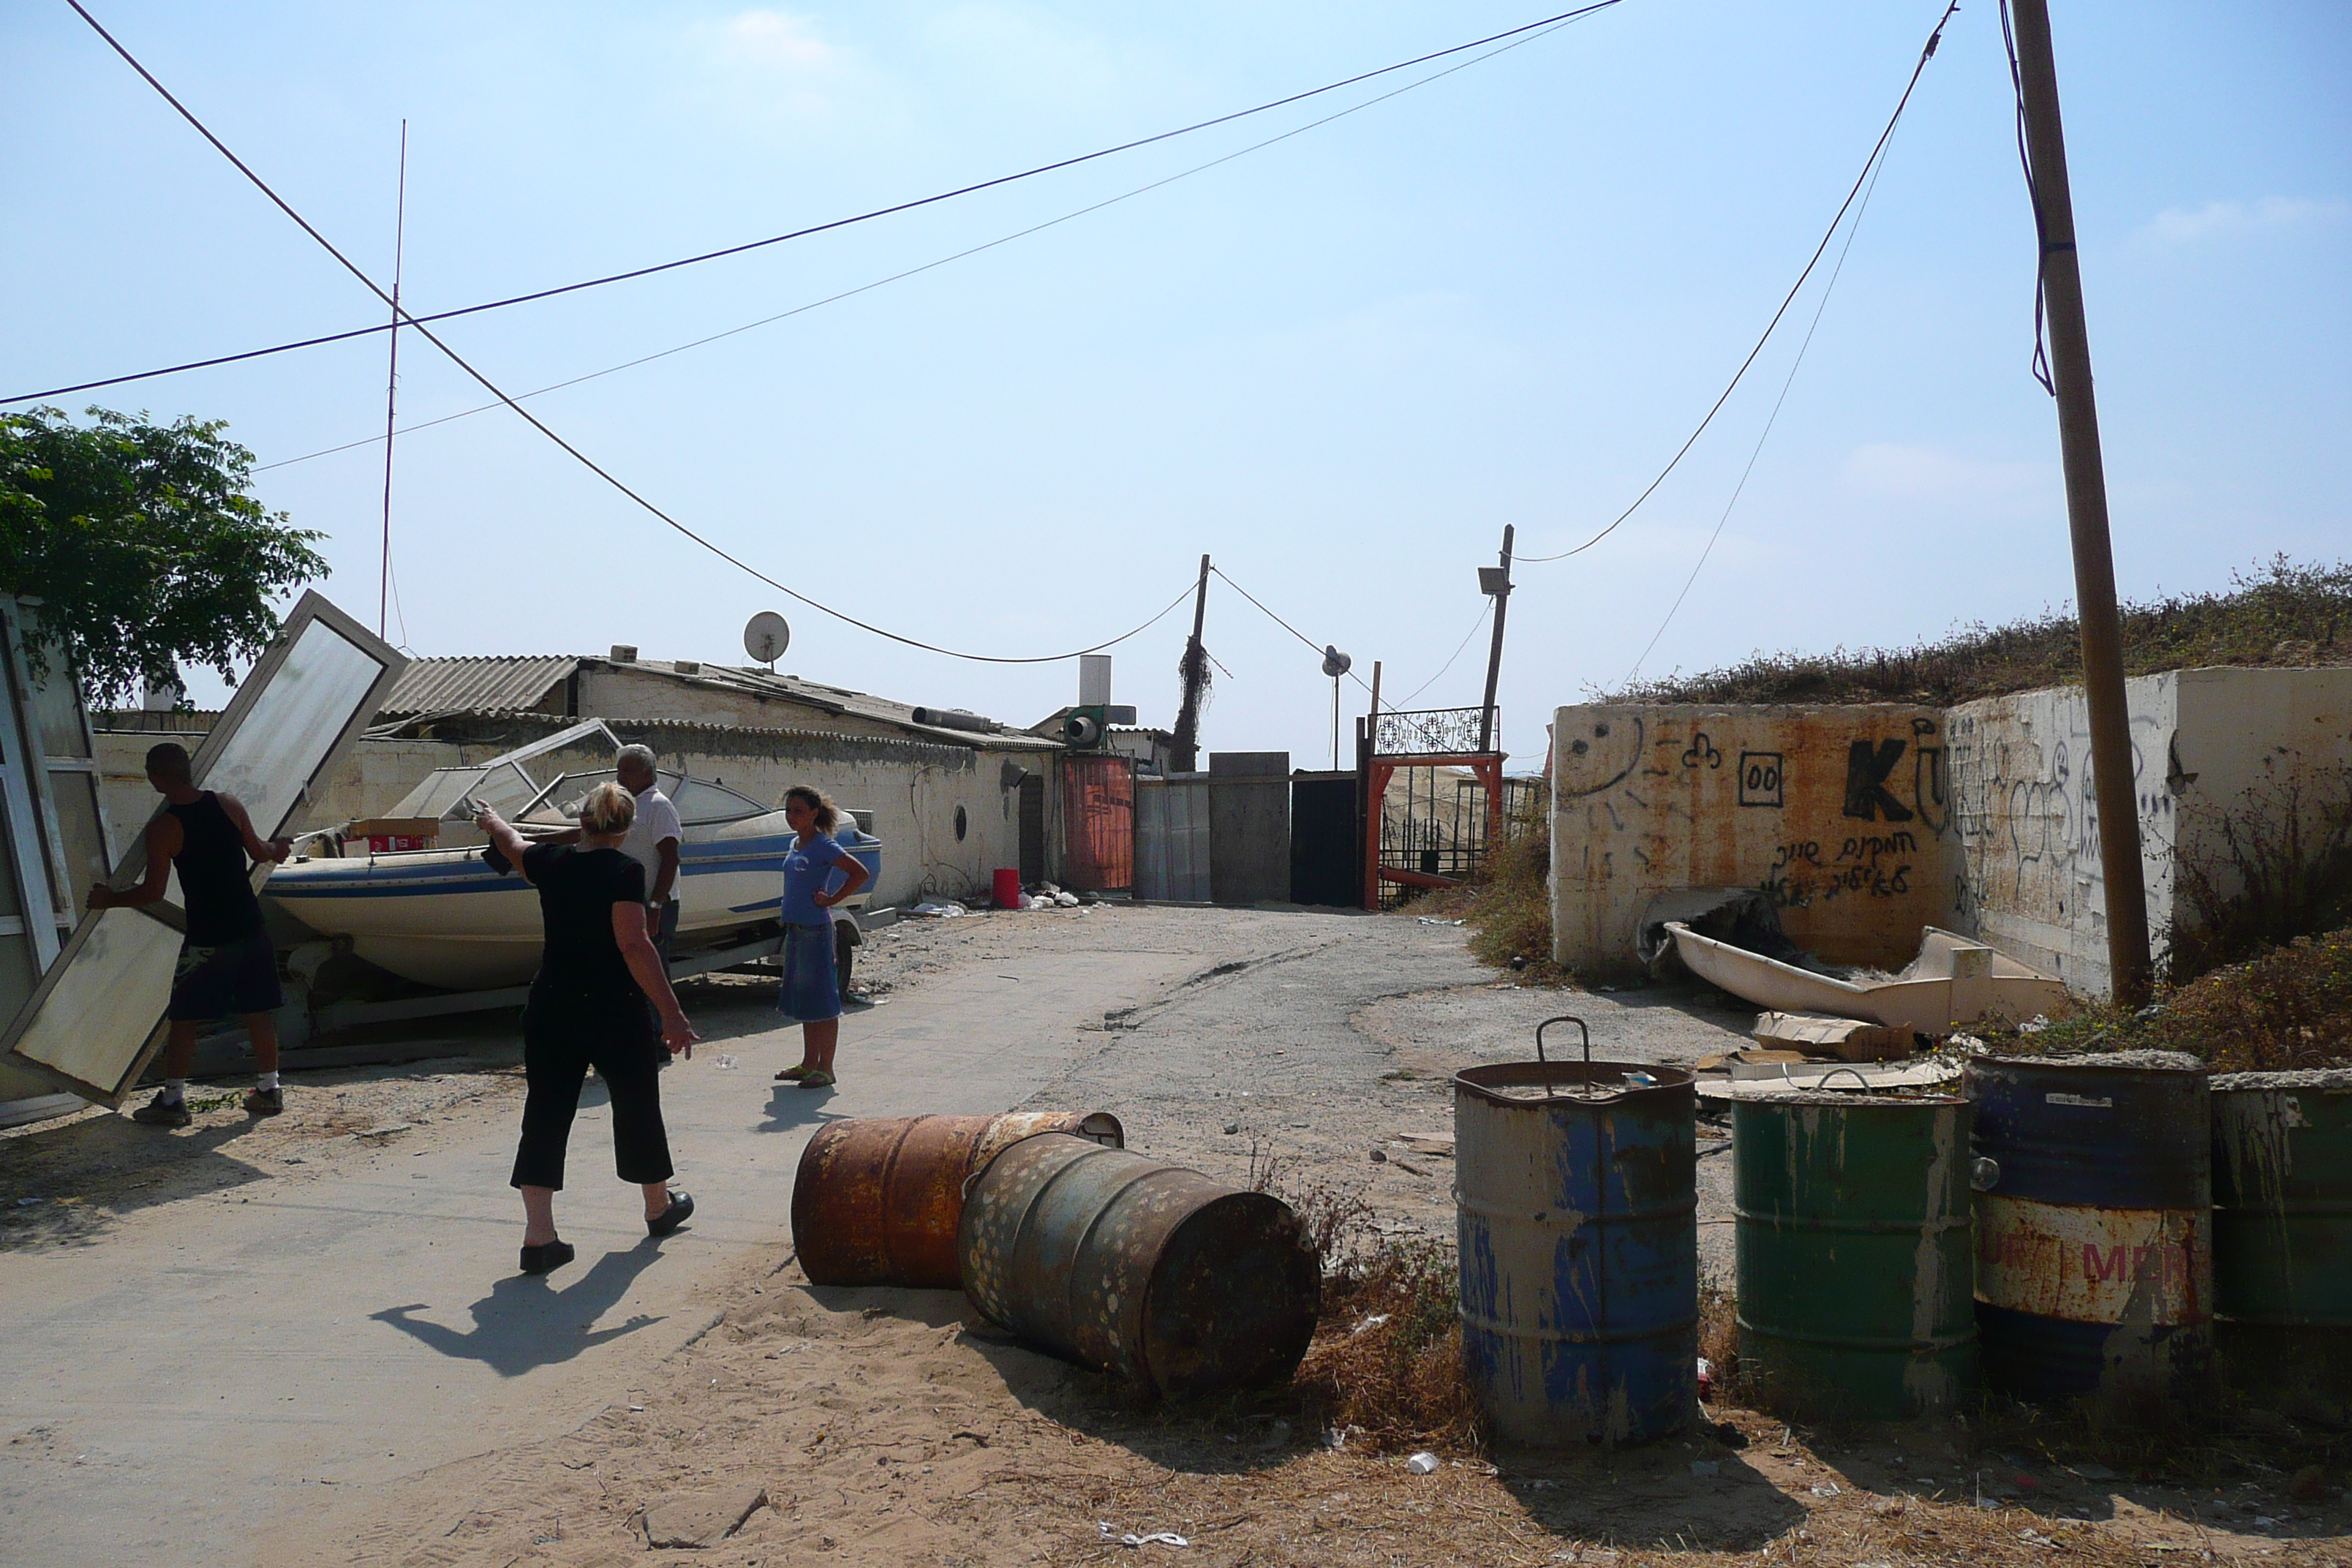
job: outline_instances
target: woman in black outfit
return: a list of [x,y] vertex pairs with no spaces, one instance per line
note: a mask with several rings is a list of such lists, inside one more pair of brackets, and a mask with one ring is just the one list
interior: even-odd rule
[[520,1190],[527,1216],[520,1268],[539,1276],[572,1260],[576,1249],[558,1237],[552,1216],[552,1194],[562,1186],[566,1146],[586,1070],[593,1064],[609,1089],[618,1175],[643,1187],[647,1231],[656,1237],[668,1236],[693,1213],[693,1198],[667,1187],[673,1170],[659,1104],[657,1050],[646,1000],[659,1012],[661,1045],[688,1058],[697,1036],[680,1008],[647,928],[644,868],[618,848],[635,816],[635,800],[615,784],[593,789],[583,805],[578,844],[532,844],[485,805],[475,819],[495,847],[539,889],[546,940],[524,1015],[527,1097],[511,1184]]

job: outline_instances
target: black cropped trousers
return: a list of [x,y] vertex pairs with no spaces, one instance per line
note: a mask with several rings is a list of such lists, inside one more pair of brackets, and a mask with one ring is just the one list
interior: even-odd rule
[[569,1137],[587,1070],[592,1065],[607,1086],[611,1106],[616,1173],[623,1182],[641,1185],[667,1181],[675,1174],[659,1102],[659,1047],[641,997],[633,988],[627,997],[601,1000],[533,996],[526,1006],[524,1020],[526,1100],[511,1185],[562,1189]]

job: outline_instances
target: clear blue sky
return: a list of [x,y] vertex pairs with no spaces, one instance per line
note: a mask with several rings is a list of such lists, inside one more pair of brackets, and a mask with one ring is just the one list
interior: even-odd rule
[[[1632,0],[1613,11],[1169,187],[845,301],[534,401],[543,419],[684,520],[805,592],[929,640],[996,653],[1055,652],[1122,631],[1179,592],[1203,551],[1314,639],[1386,664],[1391,701],[1433,676],[1480,611],[1474,574],[1514,522],[1524,554],[1564,549],[1619,511],[1688,433],[1794,278],[1890,109],[1939,7],[1921,0],[1772,5]],[[411,121],[407,303],[437,310],[756,237],[1149,133],[1533,19],[1540,5],[919,4],[767,9],[718,4],[186,5],[89,0],[98,16],[331,238],[388,278],[397,123]],[[2055,0],[2056,35],[2124,593],[2214,586],[2267,553],[2342,555],[2352,478],[2352,9],[2334,2],[2122,6]],[[1718,545],[1643,670],[1705,668],[1759,649],[1900,642],[2054,605],[2071,595],[2053,406],[2029,377],[2032,246],[1994,5],[1972,0],[1927,72],[1789,401]],[[370,322],[380,308],[181,123],[58,0],[0,9],[0,379],[12,393]],[[1075,696],[1075,665],[990,668],[896,647],[797,606],[676,538],[502,410],[405,436],[397,446],[394,637],[420,654],[602,651],[740,661],[739,626],[756,609],[785,609],[796,639],[782,668],[816,679],[1026,722]],[[448,339],[511,391],[540,387],[839,292],[1120,194],[1388,89],[1384,82],[997,191],[672,275],[450,324]],[[1550,708],[1627,674],[1716,527],[1812,313],[1813,294],[1677,475],[1604,546],[1519,574],[1502,689],[1509,749],[1535,766]],[[66,400],[220,418],[268,464],[381,433],[382,338]],[[1207,743],[1327,757],[1329,689],[1312,655],[1219,584],[1207,641],[1223,666]],[[369,446],[262,473],[265,500],[329,535],[330,595],[373,618],[382,449]],[[1117,697],[1170,721],[1182,612],[1118,650]],[[413,336],[404,345],[404,423],[472,407],[476,389]],[[1483,637],[1418,702],[1475,702]]]

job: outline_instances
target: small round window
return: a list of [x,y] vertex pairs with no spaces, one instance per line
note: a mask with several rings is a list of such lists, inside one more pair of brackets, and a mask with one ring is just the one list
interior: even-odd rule
[[968,830],[968,817],[966,808],[962,805],[959,805],[955,811],[954,821],[954,830],[956,838],[960,842],[965,839]]

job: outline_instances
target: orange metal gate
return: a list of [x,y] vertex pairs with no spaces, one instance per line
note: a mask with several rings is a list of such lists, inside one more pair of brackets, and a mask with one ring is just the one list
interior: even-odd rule
[[1134,779],[1132,760],[1123,755],[1067,754],[1062,763],[1066,879],[1074,891],[1129,890],[1134,883]]

